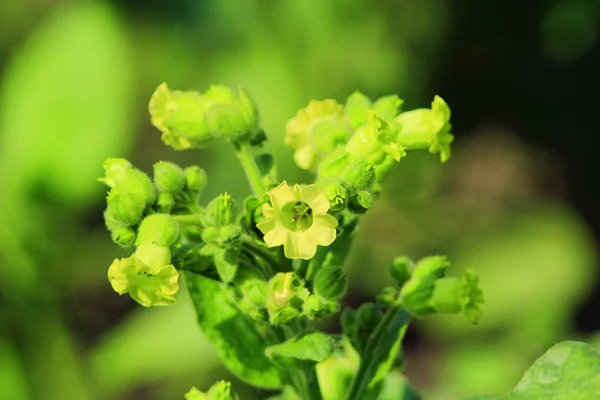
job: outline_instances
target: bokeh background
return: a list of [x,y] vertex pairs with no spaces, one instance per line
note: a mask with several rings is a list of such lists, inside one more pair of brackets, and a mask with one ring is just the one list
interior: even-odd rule
[[[312,179],[290,163],[292,151],[282,145],[284,123],[312,98],[343,100],[357,88],[372,97],[398,92],[409,108],[427,107],[436,93],[452,106],[455,141],[452,160],[443,166],[434,155],[412,153],[393,171],[381,199],[365,218],[348,266],[352,283],[346,304],[357,306],[390,282],[385,272],[388,261],[402,253],[416,259],[431,253],[449,254],[456,274],[469,266],[479,269],[486,298],[485,315],[475,328],[456,315],[419,321],[410,329],[406,343],[406,373],[425,399],[457,399],[472,395],[503,394],[516,383],[527,366],[555,342],[566,339],[584,340],[600,347],[600,291],[597,253],[600,227],[596,189],[598,182],[597,148],[600,77],[600,2],[595,0],[479,1],[405,0],[250,0],[246,1],[140,0],[82,1],[72,0],[0,0],[0,400],[179,399],[193,385],[203,389],[219,378],[231,379],[196,326],[190,301],[183,292],[177,306],[146,310],[112,291],[105,274],[113,258],[125,255],[110,239],[102,223],[105,189],[98,181],[106,156],[124,156],[149,173],[156,160],[170,160],[185,165],[196,163],[208,170],[210,183],[204,201],[226,190],[240,200],[249,190],[231,149],[223,142],[203,151],[175,152],[162,145],[158,131],[150,125],[146,102],[162,80],[173,88],[205,90],[210,83],[244,84],[258,101],[263,125],[271,139],[266,148],[278,157],[280,176],[296,183]],[[235,389],[250,400],[267,396],[233,379]],[[340,331],[334,321],[326,329]]]

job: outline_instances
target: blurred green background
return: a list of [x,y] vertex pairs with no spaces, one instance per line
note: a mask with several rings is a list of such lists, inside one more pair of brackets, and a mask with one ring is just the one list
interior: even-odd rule
[[[140,0],[87,1],[65,0],[1,0],[0,5],[0,400],[179,399],[193,385],[204,390],[218,378],[233,379],[235,389],[247,399],[262,399],[268,394],[249,388],[227,374],[197,327],[191,304],[184,292],[174,307],[146,310],[112,291],[106,277],[107,267],[124,252],[112,244],[102,222],[105,188],[98,181],[106,156],[126,156],[146,172],[157,159],[200,165],[208,170],[210,183],[204,201],[225,190],[240,199],[249,191],[232,151],[224,142],[203,151],[177,153],[165,147],[149,121],[147,102],[154,89],[164,80],[174,89],[205,89],[210,83],[244,84],[256,98],[270,141],[266,148],[278,157],[280,176],[296,183],[312,179],[291,163],[292,150],[282,146],[284,123],[311,99],[333,98],[342,101],[357,88],[372,97],[398,92],[409,108],[426,107],[437,93],[452,107],[455,142],[451,162],[442,166],[434,155],[412,153],[393,171],[382,197],[365,218],[348,266],[352,286],[346,304],[355,306],[372,297],[388,280],[385,266],[393,256],[405,254],[415,259],[431,253],[449,254],[455,273],[472,266],[479,269],[486,299],[484,318],[475,328],[455,315],[419,321],[410,329],[406,343],[406,373],[425,399],[457,399],[471,395],[500,394],[513,387],[529,364],[555,342],[565,339],[585,340],[600,347],[600,302],[597,253],[600,217],[592,189],[597,182],[596,145],[600,55],[600,2],[589,0],[532,1],[515,4],[503,1],[381,0],[250,0],[246,1]],[[336,333],[340,328],[333,320],[325,328]]]

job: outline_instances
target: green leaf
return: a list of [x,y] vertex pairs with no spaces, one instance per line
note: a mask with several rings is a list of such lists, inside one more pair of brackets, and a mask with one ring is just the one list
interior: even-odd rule
[[319,362],[323,362],[331,356],[335,348],[335,341],[332,337],[321,332],[306,332],[283,343],[268,347],[265,353],[270,357],[276,357],[291,358]]
[[192,272],[182,271],[193,303],[195,307],[199,326],[212,344],[227,368],[241,379],[250,384],[263,388],[279,388],[282,384],[282,374],[265,354],[265,348],[278,342],[267,324],[252,319],[241,312],[222,283]]
[[5,70],[5,79],[0,84],[0,177],[4,190],[13,185],[41,185],[64,203],[75,205],[97,198],[103,189],[94,179],[102,174],[101,164],[108,157],[123,153],[132,142],[134,115],[132,111],[133,97],[132,52],[121,23],[108,5],[100,2],[70,2],[54,8],[54,12],[38,26],[24,46],[16,50]]
[[230,249],[219,249],[214,255],[214,260],[217,271],[221,279],[224,283],[228,283],[232,281],[236,274],[237,270],[238,254],[236,250]]
[[570,341],[565,341],[554,346],[541,357],[527,370],[519,383],[508,395],[500,397],[478,397],[470,400],[541,400],[552,399],[585,400],[600,398],[600,354],[586,343]]
[[255,161],[258,168],[262,177],[263,184],[267,186],[276,183],[276,168],[273,155],[264,153],[266,154],[260,154],[255,156]]

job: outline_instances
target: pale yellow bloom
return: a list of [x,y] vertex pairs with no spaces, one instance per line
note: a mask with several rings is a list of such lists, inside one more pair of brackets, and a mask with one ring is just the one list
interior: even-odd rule
[[292,259],[298,258],[309,259],[315,255],[318,246],[329,246],[335,239],[336,235],[337,219],[327,213],[330,207],[330,203],[320,187],[316,185],[303,186],[295,185],[291,189],[285,181],[268,193],[272,204],[265,204],[262,210],[264,218],[257,225],[264,235],[264,240],[268,247],[284,246],[285,257]]

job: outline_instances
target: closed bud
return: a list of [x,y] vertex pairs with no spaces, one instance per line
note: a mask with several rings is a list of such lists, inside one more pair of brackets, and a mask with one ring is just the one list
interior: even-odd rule
[[164,82],[156,90],[150,99],[149,108],[152,124],[162,132],[162,140],[169,146],[176,150],[204,147],[211,141],[212,136],[203,115],[207,109],[211,106],[212,102],[196,92],[171,91]]
[[396,281],[399,287],[402,287],[411,277],[414,264],[408,257],[396,257],[392,262],[389,267],[389,272]]
[[177,165],[170,162],[160,161],[154,164],[154,182],[159,192],[176,193],[183,189],[185,181],[184,171]]
[[371,206],[372,202],[372,195],[367,191],[358,191],[355,195],[350,197],[349,204],[348,206],[349,210],[357,214],[361,214],[366,212]]
[[214,136],[222,136],[232,141],[249,140],[258,127],[258,111],[256,105],[247,91],[243,88],[239,88],[237,92],[223,85],[214,85],[205,93],[205,97],[211,99],[214,103],[204,115],[206,122]]
[[207,207],[207,212],[206,219],[209,224],[218,227],[231,224],[235,222],[237,214],[236,206],[234,201],[228,193],[225,193],[220,195],[209,203]]
[[344,108],[344,112],[349,119],[350,119],[352,128],[355,129],[360,126],[366,123],[367,119],[367,110],[371,108],[372,104],[370,99],[365,95],[358,91],[356,91],[348,97]]
[[136,193],[116,193],[111,190],[107,198],[108,209],[112,217],[117,221],[123,224],[131,226],[139,223],[143,215],[145,207],[144,199]]
[[151,242],[160,246],[165,246],[169,247],[175,245],[179,239],[180,233],[179,225],[175,219],[175,218],[168,214],[154,214],[146,217],[141,224],[138,231],[138,236],[136,242],[136,246],[146,242]]
[[304,315],[311,320],[317,320],[325,318],[335,314],[339,309],[339,304],[335,301],[331,301],[321,297],[321,296],[314,294],[310,294],[303,305],[303,315]]
[[339,179],[347,166],[351,159],[350,155],[344,152],[344,149],[340,148],[335,150],[329,154],[320,162],[318,170],[318,175],[319,179],[328,178],[332,178]]
[[157,197],[156,204],[158,211],[162,213],[168,213],[172,210],[175,205],[175,199],[172,193],[165,192],[160,192]]
[[400,107],[405,102],[396,95],[389,95],[379,98],[373,105],[373,111],[381,118],[386,121],[390,121],[394,119],[398,114]]
[[337,182],[330,182],[324,186],[323,191],[329,202],[331,211],[340,211],[346,207],[348,202],[348,193],[345,187],[341,183]]
[[201,237],[204,242],[207,243],[212,243],[216,241],[218,237],[218,229],[212,226],[206,226],[202,231]]
[[327,266],[322,268],[317,274],[314,280],[314,287],[317,294],[322,297],[328,300],[338,300],[343,297],[347,290],[347,279],[346,275],[340,267]]
[[124,226],[118,226],[111,230],[111,237],[112,241],[122,247],[127,248],[132,247],[135,243],[136,238],[137,234],[135,230],[130,227]]
[[218,240],[222,246],[228,248],[235,247],[238,243],[242,234],[242,229],[239,225],[230,224],[220,227],[218,231]]
[[134,254],[137,259],[141,261],[150,268],[154,270],[158,270],[162,267],[171,263],[171,253],[169,247],[163,246],[158,245],[151,242],[145,242],[138,246]]
[[431,301],[435,286],[435,282],[439,279],[444,277],[447,268],[449,264],[445,256],[430,256],[419,261],[413,270],[411,278],[403,285],[400,293],[405,309],[412,314],[418,317],[422,317],[430,315],[437,312]]
[[137,195],[142,198],[146,206],[152,205],[156,198],[156,190],[153,183],[147,175],[138,169],[132,168],[124,169],[117,179],[115,181],[115,185],[112,191],[119,194],[130,193]]
[[374,165],[365,158],[358,158],[349,163],[342,173],[340,178],[349,185],[353,190],[369,190],[375,181],[376,175]]
[[286,273],[278,273],[268,282],[267,297],[267,307],[272,324],[279,324],[284,323],[299,316],[302,310],[302,305],[309,295],[309,291],[305,288],[304,283],[295,273],[290,272]]
[[184,169],[185,181],[185,189],[192,194],[198,197],[200,193],[204,190],[207,185],[207,175],[205,171],[201,168],[197,166],[190,166]]
[[104,162],[103,166],[105,170],[105,177],[97,179],[104,183],[109,187],[114,188],[118,182],[122,181],[126,170],[133,168],[131,164],[128,160],[121,158],[109,158]]
[[394,304],[397,298],[398,294],[398,292],[396,288],[392,287],[384,287],[377,297],[377,301],[379,305],[386,306],[390,306]]
[[366,329],[370,330],[376,327],[383,317],[383,313],[377,305],[373,303],[364,303],[358,308],[357,313],[358,321],[361,326]]

